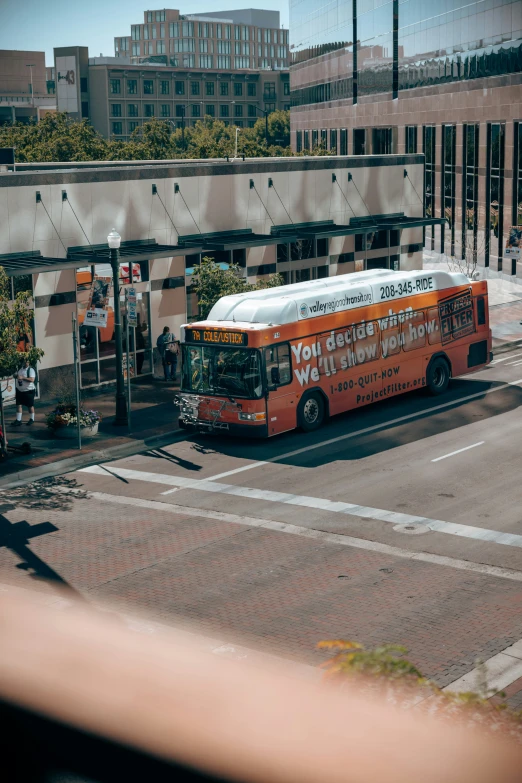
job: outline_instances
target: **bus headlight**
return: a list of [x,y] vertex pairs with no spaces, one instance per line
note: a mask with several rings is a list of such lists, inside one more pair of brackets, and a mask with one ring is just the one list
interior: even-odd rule
[[251,413],[241,412],[238,414],[239,420],[245,421],[265,421],[266,415],[264,412],[260,413]]

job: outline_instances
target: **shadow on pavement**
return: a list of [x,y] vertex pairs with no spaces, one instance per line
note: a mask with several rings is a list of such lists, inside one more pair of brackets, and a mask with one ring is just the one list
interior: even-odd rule
[[[441,397],[432,397],[421,391],[415,391],[382,403],[378,402],[331,418],[323,427],[313,433],[294,431],[265,441],[203,436],[194,439],[201,450],[211,448],[216,454],[250,460],[274,460],[283,464],[312,468],[340,460],[358,460],[473,423],[483,421],[518,408],[522,403],[522,389],[515,386],[503,389],[493,395],[485,392],[504,383],[478,380],[454,380],[448,393]],[[332,444],[318,445],[330,440],[373,427],[378,428],[368,434],[363,433]],[[301,453],[278,460],[276,455],[303,449]],[[461,399],[474,394],[481,395],[472,400]],[[405,416],[415,416],[403,422],[395,420]],[[442,405],[446,406],[440,410],[432,410]]]

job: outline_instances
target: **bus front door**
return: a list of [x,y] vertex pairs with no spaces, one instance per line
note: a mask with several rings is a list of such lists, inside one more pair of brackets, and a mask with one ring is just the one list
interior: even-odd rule
[[286,343],[265,348],[265,358],[267,391],[267,414],[268,436],[296,428],[296,412],[298,395],[292,389],[292,381],[290,357],[290,346]]

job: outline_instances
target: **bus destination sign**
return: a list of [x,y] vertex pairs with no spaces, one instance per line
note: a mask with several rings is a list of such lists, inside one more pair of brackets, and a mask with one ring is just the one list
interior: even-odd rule
[[239,332],[210,329],[186,329],[186,342],[202,344],[209,344],[231,346],[244,346],[248,345],[248,334],[244,332]]

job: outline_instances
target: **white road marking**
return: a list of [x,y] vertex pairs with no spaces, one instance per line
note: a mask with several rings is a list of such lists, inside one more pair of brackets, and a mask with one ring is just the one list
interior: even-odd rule
[[481,686],[484,680],[488,691],[497,693],[502,690],[522,676],[522,639],[486,661],[447,686],[442,690],[453,692],[462,692],[477,691]]
[[515,354],[511,354],[507,356],[497,359],[493,360],[490,364],[490,365],[494,365],[498,363],[503,362],[516,357],[518,356],[522,356],[522,353],[519,353]]
[[481,441],[455,451],[436,458],[431,460],[431,462],[437,462],[453,456],[474,448],[478,446],[482,445],[486,442]]
[[415,552],[369,540],[312,529],[278,521],[237,515],[228,513],[130,497],[97,492],[89,492],[88,496],[103,502],[132,506],[168,513],[215,520],[295,535],[324,543],[336,544],[415,561],[420,561],[514,581],[522,582],[522,572],[459,559],[422,552]]
[[[286,493],[215,482],[209,479],[200,480],[115,467],[111,464],[111,472],[124,479],[143,481],[219,494],[226,494],[243,498],[298,506],[351,516],[398,524],[421,524],[426,526],[432,531],[493,543],[522,548],[522,535],[506,533],[490,529],[426,518],[422,516],[418,516],[321,498]],[[89,466],[78,471],[99,475],[108,475],[102,466]]]
[[521,360],[517,360],[513,362],[507,362],[509,363],[505,366],[510,366],[510,365],[514,366],[518,366],[522,364],[522,362]]
[[211,476],[208,480],[219,479],[242,472],[247,471],[292,457],[345,440],[350,439],[394,425],[436,412],[458,404],[482,397],[505,389],[511,386],[516,386],[522,384],[522,378],[512,382],[508,382],[481,392],[477,392],[427,409],[406,415],[350,433],[339,436],[314,444],[309,445],[265,460],[256,462],[222,473]]

